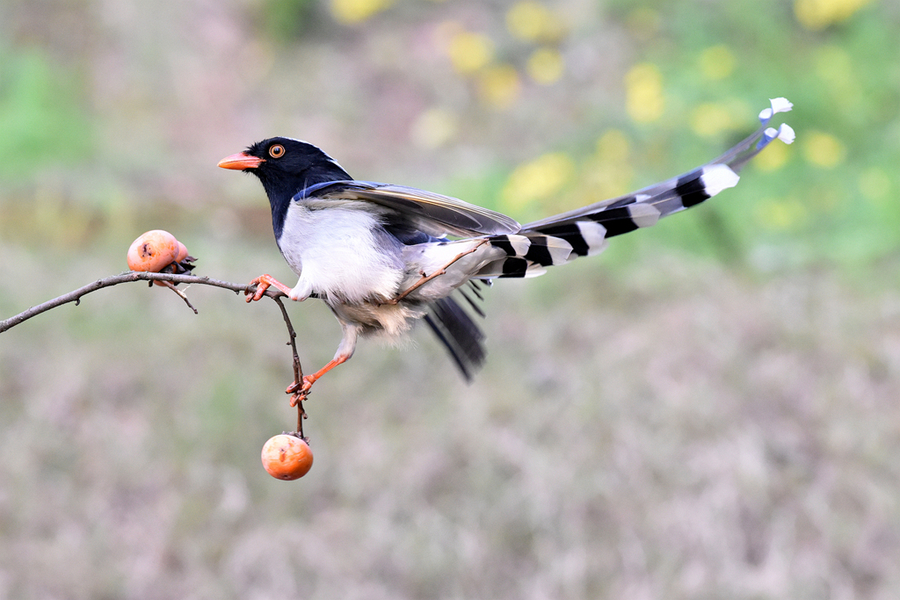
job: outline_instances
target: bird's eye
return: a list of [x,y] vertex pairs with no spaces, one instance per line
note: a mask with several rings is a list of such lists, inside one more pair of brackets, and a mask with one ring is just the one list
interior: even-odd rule
[[274,144],[276,145],[271,146],[268,151],[270,156],[277,159],[283,156],[285,152],[285,147],[279,144]]

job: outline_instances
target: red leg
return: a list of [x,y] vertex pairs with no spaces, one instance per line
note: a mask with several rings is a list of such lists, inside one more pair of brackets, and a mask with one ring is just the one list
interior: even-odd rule
[[251,295],[249,291],[245,292],[247,302],[257,301],[262,298],[269,287],[274,287],[286,295],[290,295],[291,288],[283,284],[266,273],[250,281],[250,285],[256,285],[256,291]]
[[335,367],[345,362],[351,358],[354,352],[361,326],[341,321],[343,333],[342,339],[338,349],[332,360],[314,374],[303,377],[302,383],[299,387],[296,383],[293,383],[287,388],[286,393],[291,394],[307,394],[314,383],[326,373]]
[[347,361],[351,357],[349,356],[341,355],[333,359],[318,371],[311,375],[303,376],[303,384],[300,389],[301,393],[307,393],[315,382],[319,379],[326,373],[335,367]]

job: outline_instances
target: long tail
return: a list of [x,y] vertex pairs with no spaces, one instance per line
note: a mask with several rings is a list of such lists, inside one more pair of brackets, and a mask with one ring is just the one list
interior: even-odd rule
[[493,236],[489,238],[491,245],[505,250],[506,257],[489,263],[475,275],[479,278],[502,277],[527,277],[543,274],[545,267],[566,263],[578,257],[598,254],[606,248],[609,238],[655,224],[659,219],[694,206],[737,184],[739,178],[737,174],[744,165],[776,138],[791,144],[795,132],[785,123],[777,129],[767,126],[776,113],[789,111],[793,105],[784,98],[771,99],[771,106],[760,113],[761,128],[716,159],[685,174],[620,197],[607,200],[565,213],[524,225],[518,234]]
[[[528,277],[542,274],[546,267],[566,263],[578,257],[597,254],[606,248],[609,238],[655,224],[661,218],[697,205],[725,189],[735,186],[739,179],[737,174],[745,164],[776,138],[788,143],[793,142],[794,132],[784,123],[778,129],[767,127],[775,113],[789,111],[793,105],[784,98],[771,100],[771,106],[760,113],[761,128],[711,162],[687,173],[627,195],[601,202],[525,225],[517,234],[489,236],[490,246],[483,249],[499,256],[470,276],[468,291],[480,297],[477,280],[484,280],[488,285],[493,277]],[[432,302],[425,320],[449,352],[467,381],[485,361],[484,335],[469,315],[453,298],[446,297]],[[481,313],[477,305],[466,293],[465,286],[457,289],[477,313]]]

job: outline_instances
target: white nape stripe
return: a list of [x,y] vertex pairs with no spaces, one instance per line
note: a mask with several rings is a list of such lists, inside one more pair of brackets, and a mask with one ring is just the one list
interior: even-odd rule
[[718,164],[704,167],[701,178],[706,194],[711,197],[716,195],[725,189],[736,186],[739,180],[739,176],[726,164]]
[[304,140],[293,138],[286,137],[285,139],[287,139],[309,145],[317,149],[322,152],[326,159],[342,170],[346,172],[346,170],[332,157],[313,144]]

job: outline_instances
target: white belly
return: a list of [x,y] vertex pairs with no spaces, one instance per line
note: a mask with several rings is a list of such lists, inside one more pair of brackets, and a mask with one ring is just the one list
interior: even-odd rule
[[302,204],[293,202],[288,210],[279,244],[282,253],[287,262],[300,278],[291,295],[293,299],[304,299],[314,292],[333,301],[348,302],[361,302],[367,300],[383,300],[395,297],[404,272],[399,248],[378,231],[378,220],[376,215],[351,204],[323,209],[311,210]]

